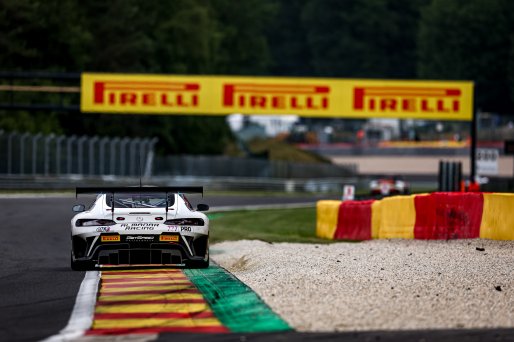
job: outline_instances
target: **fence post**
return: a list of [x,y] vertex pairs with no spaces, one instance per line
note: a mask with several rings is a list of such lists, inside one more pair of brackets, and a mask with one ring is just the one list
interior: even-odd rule
[[158,141],[158,138],[155,137],[150,140],[148,144],[148,148],[146,156],[146,162],[144,176],[146,178],[151,176],[152,174],[152,169],[154,153],[154,149],[155,145]]
[[30,135],[29,133],[25,133],[20,137],[19,141],[20,145],[20,174],[24,174],[25,154],[25,141]]
[[61,154],[61,144],[62,142],[65,138],[65,136],[58,136],[56,139],[56,150],[55,148],[56,154],[56,174],[59,175],[60,175],[61,171],[61,159],[62,161]]
[[43,136],[41,135],[43,134],[39,133],[32,137],[32,174],[35,175],[36,175],[37,171],[37,144],[38,140]]
[[116,173],[115,166],[116,168],[116,144],[119,144],[120,140],[120,139],[118,136],[110,141],[110,173],[111,175],[115,175]]
[[10,176],[12,173],[12,141],[15,135],[17,135],[17,133],[15,132],[11,132],[8,136],[7,149],[8,147],[8,168],[7,172]]
[[67,175],[72,174],[72,144],[77,140],[77,136],[73,135],[71,137],[67,139]]
[[92,176],[94,175],[95,164],[94,161],[94,146],[96,142],[99,139],[98,136],[95,136],[91,138],[90,139],[88,143],[89,143],[89,154],[88,158],[89,162],[89,175]]
[[84,142],[88,139],[88,137],[84,135],[78,139],[78,174],[84,175],[83,168],[83,146]]
[[138,150],[137,147],[140,141],[140,139],[138,138],[134,138],[130,143],[130,166],[129,171],[130,169],[130,175],[134,176],[138,175],[136,170],[137,166],[136,159]]
[[99,157],[100,161],[99,168],[99,173],[100,175],[104,175],[105,171],[105,146],[109,141],[110,140],[106,137],[105,137],[101,139],[99,143]]
[[55,136],[53,133],[45,137],[44,150],[44,175],[47,176],[48,176],[49,172],[49,145],[51,141],[52,140],[56,137]]
[[126,165],[125,161],[126,151],[126,146],[130,141],[131,140],[127,137],[126,137],[122,139],[120,143],[120,175],[122,175],[122,176],[126,174],[124,166]]
[[146,154],[147,146],[149,145],[150,139],[146,138],[145,139],[141,139],[139,146],[139,173],[140,177],[144,177],[144,168],[146,164]]

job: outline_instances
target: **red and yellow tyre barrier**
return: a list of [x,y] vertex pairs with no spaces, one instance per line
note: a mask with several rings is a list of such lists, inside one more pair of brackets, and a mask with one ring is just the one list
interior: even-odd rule
[[[367,201],[346,201],[341,203],[338,210],[338,217],[336,230],[334,234],[334,239],[345,240],[367,240],[371,239],[371,223],[372,206],[373,200]],[[367,229],[361,229],[361,227],[367,227]]]
[[414,202],[414,196],[394,196],[396,197],[391,197],[381,200],[380,225],[378,233],[378,237],[382,239],[397,238],[401,238],[410,239],[414,238],[414,227],[416,216]]
[[170,332],[198,332],[221,333],[229,331],[215,316],[200,292],[181,270],[175,269],[146,269],[144,270],[123,270],[101,271],[101,278],[92,326],[86,335],[99,335]]
[[492,193],[432,193],[419,195],[390,197],[375,201],[319,201],[317,205],[317,237],[338,240],[363,240],[381,238],[433,239],[482,238],[502,240],[514,240],[514,194]]
[[338,221],[338,212],[341,202],[333,200],[325,200],[317,202],[317,223],[316,232],[317,236],[323,238],[332,239],[336,230],[337,225]]
[[484,193],[484,200],[482,218],[480,228],[480,238],[500,240],[514,240],[514,194],[508,194],[498,193],[490,194]]

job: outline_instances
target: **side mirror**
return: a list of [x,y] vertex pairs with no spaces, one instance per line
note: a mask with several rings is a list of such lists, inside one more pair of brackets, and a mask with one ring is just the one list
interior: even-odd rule
[[203,212],[201,211],[207,211],[209,210],[209,206],[205,204],[198,204],[197,207],[197,211]]
[[81,212],[85,211],[85,205],[81,204],[79,204],[74,206],[73,206],[72,210],[74,211],[72,212]]

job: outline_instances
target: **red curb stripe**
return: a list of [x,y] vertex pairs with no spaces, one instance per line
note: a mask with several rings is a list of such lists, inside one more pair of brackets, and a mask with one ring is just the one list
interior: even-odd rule
[[176,332],[199,333],[228,333],[229,331],[226,327],[220,326],[208,326],[204,327],[160,327],[150,328],[132,329],[128,328],[108,329],[100,329],[90,330],[86,332],[86,335],[111,335],[134,334],[152,334],[166,332]]
[[116,283],[137,282],[142,282],[142,281],[150,283],[155,281],[172,280],[181,280],[185,281],[189,279],[186,277],[159,277],[157,278],[129,278],[109,279],[101,279],[102,283]]
[[202,318],[214,318],[216,317],[213,312],[209,311],[202,311],[198,312],[189,312],[185,313],[173,312],[158,312],[146,313],[142,312],[130,313],[97,313],[94,318],[95,320],[122,319],[147,318],[189,318],[193,319]]
[[200,294],[200,292],[195,288],[196,289],[190,289],[168,290],[159,290],[137,291],[131,291],[109,292],[101,292],[101,296],[113,296],[128,295],[149,294],[154,294],[183,293],[187,293]]
[[110,301],[97,301],[96,306],[107,306],[126,305],[130,305],[135,304],[133,305],[144,304],[166,304],[170,303],[181,304],[189,304],[206,303],[204,299],[172,299],[168,300],[162,299],[164,300],[132,300]]
[[166,286],[187,285],[194,285],[189,281],[181,281],[179,282],[158,283],[152,284],[125,284],[121,283],[109,284],[102,284],[101,288],[104,289],[117,288],[121,288],[142,287],[147,287],[152,288],[150,287]]
[[181,274],[183,273],[180,271],[173,271],[169,270],[171,271],[151,271],[131,272],[114,272],[102,271],[102,275],[133,275],[131,276],[144,275],[163,274],[168,274],[172,275]]
[[182,313],[170,312],[162,313],[164,312],[156,313],[96,313],[93,320],[99,320],[122,319],[135,319],[139,318],[143,319],[148,318],[174,318],[178,319],[189,318],[195,319],[206,318],[214,318],[215,316],[213,312],[202,311],[195,313],[194,312],[188,313]]

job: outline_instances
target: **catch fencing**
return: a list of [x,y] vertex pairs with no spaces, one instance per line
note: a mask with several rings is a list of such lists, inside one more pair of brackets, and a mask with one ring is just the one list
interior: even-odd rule
[[70,175],[96,176],[101,175],[126,176],[148,176],[152,174],[153,154],[156,138],[139,138],[117,137],[112,138],[95,136],[65,136],[52,134],[48,135],[0,131],[0,174],[9,175],[55,176]]

